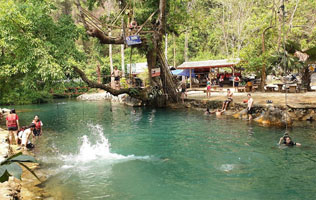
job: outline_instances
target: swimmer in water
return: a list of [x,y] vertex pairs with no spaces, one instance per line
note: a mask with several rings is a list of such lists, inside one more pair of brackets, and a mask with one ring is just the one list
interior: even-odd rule
[[210,108],[207,108],[204,114],[206,115],[210,115],[211,113],[209,109]]
[[215,113],[216,113],[216,116],[221,116],[224,111],[224,110],[217,109]]
[[287,135],[285,136],[280,138],[279,142],[279,146],[281,144],[283,144],[287,146],[292,146],[296,145],[297,146],[302,146],[300,145],[302,144],[293,142],[291,138]]

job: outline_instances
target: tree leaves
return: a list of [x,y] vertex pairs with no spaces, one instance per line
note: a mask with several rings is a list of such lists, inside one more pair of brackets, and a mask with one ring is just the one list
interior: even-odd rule
[[9,176],[13,176],[18,179],[21,179],[22,172],[22,168],[16,163],[18,163],[23,166],[29,171],[39,180],[39,179],[35,173],[28,167],[22,162],[37,162],[34,157],[26,155],[22,155],[22,153],[21,152],[11,156],[0,163],[0,182],[4,182],[8,180]]

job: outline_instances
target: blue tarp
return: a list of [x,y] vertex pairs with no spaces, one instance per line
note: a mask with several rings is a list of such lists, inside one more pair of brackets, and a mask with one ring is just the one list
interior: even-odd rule
[[[189,69],[186,69],[182,70],[173,70],[171,71],[173,75],[182,76],[184,76],[189,77],[190,75],[190,70]],[[193,77],[195,77],[195,74],[193,69],[191,75]]]

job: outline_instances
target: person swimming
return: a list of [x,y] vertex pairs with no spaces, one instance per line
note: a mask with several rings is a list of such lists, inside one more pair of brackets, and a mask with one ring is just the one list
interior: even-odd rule
[[287,146],[292,146],[296,145],[297,146],[301,146],[301,145],[300,143],[296,143],[292,141],[291,137],[287,135],[286,135],[282,137],[281,137],[279,141],[279,145],[282,144],[286,145]]
[[206,110],[204,114],[206,115],[210,115],[211,113],[209,109],[210,108],[206,108]]
[[225,110],[217,109],[215,112],[216,116],[221,116],[224,111]]

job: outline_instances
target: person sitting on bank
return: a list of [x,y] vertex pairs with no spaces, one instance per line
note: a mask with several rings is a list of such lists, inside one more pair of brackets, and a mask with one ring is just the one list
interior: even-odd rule
[[286,145],[287,146],[292,146],[296,145],[297,146],[301,146],[301,145],[300,143],[296,143],[292,141],[291,137],[287,135],[286,135],[282,137],[281,137],[279,141],[279,145],[282,144]]
[[112,76],[114,76],[115,85],[115,89],[120,89],[120,70],[117,70],[119,69],[115,66],[114,70],[112,74]]
[[37,137],[38,139],[40,135],[41,137],[42,133],[42,128],[43,124],[42,122],[37,115],[34,117],[34,121],[33,119],[32,124],[35,124],[35,127],[33,131],[33,138],[37,139],[35,138]]
[[226,111],[226,110],[229,105],[233,100],[233,93],[229,90],[231,89],[227,89],[227,100],[224,101],[222,105],[222,109],[220,110],[225,111]]
[[[13,139],[15,139],[16,143],[17,146],[18,142],[17,134],[20,127],[19,124],[19,118],[17,114],[16,113],[15,109],[13,109],[9,112],[11,113],[6,117],[6,125],[8,129],[9,133],[9,145],[13,145]],[[14,131],[16,132],[14,135]]]

